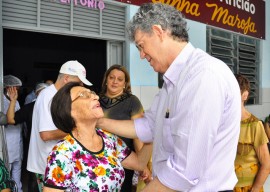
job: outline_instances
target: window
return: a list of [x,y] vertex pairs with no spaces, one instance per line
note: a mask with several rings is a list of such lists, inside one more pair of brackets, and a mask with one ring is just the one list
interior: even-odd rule
[[249,95],[249,99],[246,104],[259,104],[259,83],[260,75],[259,71],[260,61],[259,62],[260,56],[260,40],[246,36],[234,33],[219,29],[211,27],[207,27],[207,52],[211,55],[225,62],[230,68],[235,75],[239,73],[245,76],[249,79],[251,86],[251,90]]

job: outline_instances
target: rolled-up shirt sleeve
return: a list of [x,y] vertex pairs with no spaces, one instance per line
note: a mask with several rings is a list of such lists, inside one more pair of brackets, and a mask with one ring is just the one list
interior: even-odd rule
[[175,162],[173,161],[172,157],[168,157],[170,158],[167,161],[166,166],[159,168],[161,169],[157,172],[157,176],[162,184],[172,189],[174,189],[178,191],[177,189],[189,189],[196,185],[198,183],[199,179],[196,179],[196,178],[192,180],[191,179],[186,177],[184,174],[177,170],[175,166]]
[[154,98],[152,105],[151,105],[150,109],[146,110],[146,111],[143,118],[139,118],[134,120],[135,128],[136,133],[139,139],[143,142],[148,143],[153,141],[154,137],[154,130],[153,128],[155,124],[156,112],[159,105],[158,105],[160,93],[158,93]]
[[139,118],[134,120],[135,128],[136,133],[138,137],[142,142],[147,143],[152,142],[153,140],[153,136],[152,131],[150,127],[146,118]]

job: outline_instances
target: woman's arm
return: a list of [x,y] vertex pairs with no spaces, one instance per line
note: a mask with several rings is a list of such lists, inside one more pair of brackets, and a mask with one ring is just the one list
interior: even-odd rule
[[131,152],[131,154],[121,162],[124,168],[125,167],[127,169],[137,170],[138,171],[142,171],[145,169],[150,158],[152,153],[152,143],[146,144],[144,144],[141,150],[136,154],[135,152]]
[[11,190],[9,189],[5,189],[1,190],[1,192],[11,192]]
[[270,172],[270,163],[269,152],[267,144],[264,144],[255,149],[260,163],[260,168],[256,176],[256,178],[253,184],[251,192],[259,192],[260,190],[263,186]]
[[[151,181],[152,179],[152,174],[149,168],[149,165],[145,167],[144,170],[139,172],[140,173],[139,177],[141,181],[142,180],[147,183]],[[137,154],[140,151],[144,144],[143,142],[142,142],[138,139],[134,139],[133,141],[135,150]],[[146,162],[148,162],[147,164],[149,163],[150,159]],[[148,158],[151,158],[151,154],[150,157]],[[152,150],[151,153],[152,155]]]
[[15,109],[16,103],[18,96],[17,89],[14,87],[9,87],[8,89],[7,87],[7,92],[9,96],[10,100],[10,102],[7,112],[7,120],[8,124],[14,124],[16,123],[14,117],[15,119]]
[[[143,144],[138,138],[134,138],[136,139],[133,139],[133,143],[134,147],[136,153],[142,148]],[[142,112],[140,113],[139,113],[135,115],[131,116],[131,120],[135,120],[135,119],[143,117],[143,112]]]
[[[134,140],[133,138],[133,143],[136,154],[143,146],[143,143],[137,138],[135,138]],[[131,116],[131,120],[132,120],[143,117],[143,112],[139,113],[135,115]]]
[[141,192],[154,192],[152,191],[159,192],[176,192],[176,191],[169,188],[162,184],[156,176],[153,180],[154,181],[152,181],[147,185],[146,186]]
[[264,125],[264,127],[266,134],[267,135],[269,140],[270,140],[270,127],[269,122],[265,122]]
[[54,189],[56,188],[51,188],[44,186],[43,191],[44,192],[64,192],[64,190]]

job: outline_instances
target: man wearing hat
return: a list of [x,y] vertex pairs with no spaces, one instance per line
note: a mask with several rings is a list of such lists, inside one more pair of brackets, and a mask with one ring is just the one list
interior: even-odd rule
[[83,65],[76,61],[68,61],[62,65],[56,82],[41,92],[36,101],[33,112],[32,127],[28,157],[27,170],[36,174],[38,180],[39,188],[40,192],[42,191],[43,183],[43,178],[45,170],[47,163],[47,156],[59,139],[61,139],[67,134],[56,128],[52,120],[50,109],[50,103],[52,99],[56,92],[66,84],[70,82],[80,82],[89,86],[93,85],[86,79],[86,71]]
[[[18,192],[22,192],[21,174],[21,170],[23,154],[23,148],[22,131],[22,127],[21,123],[16,125],[6,125],[5,127],[5,131],[7,144],[9,163],[9,168],[11,173],[11,177],[13,178],[16,183],[18,188]],[[3,77],[4,87],[4,98],[3,96],[4,103],[4,113],[6,114],[10,103],[10,99],[9,95],[7,91],[10,87],[14,87],[16,89],[20,89],[18,88],[22,86],[22,83],[20,79],[12,75],[7,75]],[[15,104],[14,102],[15,111],[19,110],[21,108],[17,100]]]
[[[17,100],[18,96],[17,89],[14,87],[10,87],[6,89],[10,99],[10,103],[7,112],[7,123],[12,125],[20,123],[26,123],[26,126],[22,126],[27,130],[25,130],[25,134],[23,146],[24,147],[23,162],[23,173],[26,171],[26,173],[28,181],[27,188],[29,192],[38,192],[38,188],[35,175],[34,174],[29,172],[25,170],[25,166],[27,161],[28,151],[32,126],[32,118],[33,110],[36,98],[31,102],[27,104],[22,106],[20,109],[15,112],[15,107]],[[34,91],[35,95],[38,96],[40,92],[44,89],[49,86],[48,84],[44,83],[38,83],[35,88]]]

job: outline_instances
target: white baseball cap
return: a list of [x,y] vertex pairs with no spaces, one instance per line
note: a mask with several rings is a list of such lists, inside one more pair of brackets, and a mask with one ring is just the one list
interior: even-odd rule
[[87,80],[86,77],[86,71],[83,65],[81,64],[76,60],[71,60],[73,61],[68,61],[62,65],[60,71],[58,72],[65,74],[71,75],[78,76],[79,79],[85,84],[89,86],[90,86],[93,84]]

